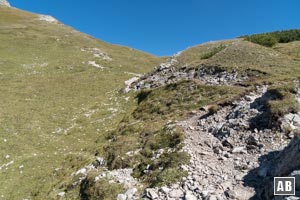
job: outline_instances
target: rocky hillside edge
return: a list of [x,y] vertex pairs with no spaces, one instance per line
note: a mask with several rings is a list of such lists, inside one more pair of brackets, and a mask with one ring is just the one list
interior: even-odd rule
[[[275,160],[296,160],[297,154],[292,157],[284,156],[286,151],[295,152],[295,142],[300,141],[296,135],[290,145],[286,147],[300,128],[300,113],[289,113],[273,122],[266,103],[275,97],[269,90],[267,85],[260,85],[252,92],[248,93],[232,103],[217,110],[213,113],[206,107],[193,111],[190,118],[176,123],[183,129],[186,137],[182,151],[187,152],[191,158],[189,164],[181,165],[181,170],[186,171],[188,175],[179,182],[161,187],[149,188],[144,189],[143,184],[131,176],[132,169],[122,169],[110,171],[104,165],[105,161],[102,157],[97,158],[94,164],[83,168],[76,172],[75,175],[81,174],[82,176],[76,184],[86,183],[89,171],[94,170],[102,172],[92,181],[96,182],[107,177],[111,183],[119,183],[124,184],[125,192],[118,195],[118,200],[133,199],[182,199],[229,199],[272,198],[271,190],[262,188],[264,182],[270,182],[272,177],[293,174],[300,166],[296,163],[291,168],[284,165],[272,167]],[[213,85],[234,85],[248,78],[236,78],[239,75],[216,70],[210,71],[198,71],[174,73],[171,67],[176,61],[176,55],[166,63],[161,64],[153,73],[140,79],[135,78],[129,81],[130,88],[136,90],[148,88],[154,88],[176,82],[183,79],[199,79],[202,84]],[[299,104],[299,90],[296,83],[296,92],[295,99]],[[279,153],[275,155],[274,151]]]

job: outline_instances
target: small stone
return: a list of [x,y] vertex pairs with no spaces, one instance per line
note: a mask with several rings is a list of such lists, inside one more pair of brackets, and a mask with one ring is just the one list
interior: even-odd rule
[[127,196],[124,194],[118,194],[117,199],[118,200],[127,200]]
[[244,147],[235,147],[232,151],[232,153],[248,153],[246,152]]
[[65,196],[65,192],[62,192],[58,193],[58,196],[62,197]]
[[300,126],[300,116],[297,114],[295,114],[293,120],[294,125],[296,126]]
[[246,94],[245,99],[246,101],[253,102],[255,99],[255,97],[247,95]]
[[132,189],[128,189],[125,194],[126,195],[128,199],[132,199],[134,195],[138,190],[135,188],[130,188]]
[[103,166],[105,164],[104,160],[105,159],[101,157],[97,157],[96,160],[99,164],[101,166]]
[[294,114],[290,113],[286,115],[285,114],[284,119],[285,119],[290,122],[292,122],[294,118]]
[[155,190],[150,188],[149,188],[147,189],[146,190],[146,196],[150,198],[151,199],[158,199],[159,197]]
[[209,196],[208,200],[218,200],[218,197],[216,195],[213,195]]
[[167,194],[172,190],[169,188],[164,186],[160,188],[160,191],[165,194]]
[[210,192],[206,190],[205,190],[201,192],[202,197],[204,198],[208,197],[208,196]]
[[197,200],[198,198],[196,196],[189,192],[187,192],[185,196],[185,200]]
[[235,192],[231,190],[227,190],[223,193],[225,194],[227,198],[231,199],[235,199],[236,194],[235,193]]
[[227,161],[227,158],[223,156],[218,159],[220,160]]
[[176,190],[172,190],[169,194],[170,197],[173,198],[180,198],[184,196],[183,192],[179,189],[174,189]]
[[236,175],[235,178],[237,181],[242,181],[243,180],[243,176],[241,175]]

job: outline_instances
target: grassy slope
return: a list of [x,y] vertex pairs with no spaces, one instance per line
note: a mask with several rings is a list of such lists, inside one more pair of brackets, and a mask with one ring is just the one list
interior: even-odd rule
[[[79,167],[94,159],[95,140],[101,141],[102,136],[107,130],[112,129],[131,105],[124,100],[124,95],[119,95],[119,89],[124,86],[124,81],[133,76],[128,73],[142,73],[148,71],[162,60],[158,58],[126,47],[111,45],[94,39],[61,24],[53,24],[43,21],[39,21],[37,15],[10,8],[0,7],[0,147],[0,165],[14,161],[10,166],[0,169],[0,199],[15,199],[32,198],[41,199],[50,198],[49,193],[55,185],[68,177]],[[92,53],[80,51],[83,48],[97,48],[109,55],[113,60],[107,61],[94,57]],[[105,67],[103,70],[88,65],[88,61],[93,61]],[[96,147],[102,146],[101,142]]]
[[[179,57],[180,62],[194,67],[203,66],[219,66],[229,71],[235,70],[245,74],[252,75],[254,79],[256,75],[260,77],[255,79],[258,83],[263,81],[266,82],[282,81],[291,80],[299,77],[300,71],[300,63],[297,57],[299,53],[299,49],[297,46],[298,42],[293,42],[285,44],[278,44],[273,48],[269,48],[240,39],[235,39],[231,40],[221,41],[207,43],[187,49]],[[208,59],[203,59],[203,55],[207,54],[217,48],[223,46],[227,46]],[[250,80],[253,84],[253,79]]]
[[[212,105],[210,111],[213,112],[218,108],[217,104],[229,103],[246,92],[252,90],[256,84],[262,84],[266,83],[271,85],[269,92],[277,97],[267,103],[272,114],[277,117],[288,112],[295,112],[300,109],[296,106],[295,96],[294,85],[293,81],[299,79],[300,69],[300,62],[296,59],[299,54],[299,50],[293,46],[297,45],[293,43],[282,44],[273,48],[270,48],[239,39],[225,41],[211,42],[190,48],[182,52],[177,59],[179,62],[177,67],[186,66],[194,68],[218,66],[228,71],[237,71],[242,74],[250,76],[250,81],[243,86],[208,86],[192,81],[183,81],[153,89],[142,91],[137,95],[138,103],[135,111],[130,115],[124,118],[116,130],[111,133],[108,138],[111,143],[107,152],[109,167],[114,168],[119,168],[131,166],[135,166],[134,175],[144,181],[145,185],[150,186],[156,186],[171,183],[185,174],[174,173],[182,162],[186,162],[186,156],[180,153],[180,142],[184,139],[184,135],[179,128],[169,130],[169,126],[174,126],[174,121],[183,119],[191,111],[207,105]],[[155,160],[151,160],[153,153],[159,149],[165,149],[163,156]],[[136,150],[137,148],[142,150],[135,156],[126,156],[127,152]],[[143,173],[148,165],[153,170],[148,173]],[[169,148],[174,148],[176,153],[166,153]]]
[[[188,65],[192,67],[207,66],[219,66],[229,71],[234,70],[253,76],[247,88],[238,86],[234,88],[227,86],[205,86],[192,81],[184,81],[137,94],[137,104],[132,101],[126,102],[124,98],[118,91],[123,85],[123,81],[130,77],[126,72],[142,73],[148,70],[161,60],[125,47],[113,46],[93,39],[62,25],[55,25],[38,21],[35,15],[1,7],[0,18],[0,97],[1,105],[0,110],[1,164],[16,161],[6,169],[0,170],[0,178],[4,181],[0,191],[7,199],[19,199],[36,195],[36,199],[53,197],[70,183],[70,173],[94,159],[92,155],[96,149],[100,151],[100,155],[106,155],[111,168],[116,168],[137,165],[134,175],[142,179],[146,184],[154,186],[169,183],[178,178],[174,175],[179,163],[185,161],[181,154],[177,154],[184,134],[178,129],[170,129],[173,125],[169,120],[181,120],[190,111],[209,104],[224,103],[239,96],[252,86],[263,82],[274,83],[271,90],[282,94],[290,91],[276,86],[284,83],[289,85],[292,80],[299,78],[300,66],[298,57],[299,53],[297,43],[278,44],[272,49],[239,39],[208,43],[187,49],[178,57],[179,66]],[[97,47],[114,59],[110,62],[94,58],[91,53],[80,51],[85,47]],[[151,161],[152,152],[161,149],[176,149],[176,153],[164,154],[159,160]],[[102,71],[86,64],[90,59],[105,67]],[[135,157],[126,157],[127,152],[139,148],[143,149]],[[279,101],[270,102],[270,107],[276,107],[276,112],[281,113],[277,106],[283,103]],[[148,163],[154,170],[149,175],[143,172]],[[71,199],[77,198],[77,190],[70,190],[68,194]],[[92,187],[99,192],[102,186],[107,189],[107,183]],[[284,103],[281,110],[289,110]],[[290,99],[282,98],[286,102],[291,103]],[[125,112],[129,114],[121,120]],[[10,158],[4,157],[10,154]],[[134,94],[129,94],[132,98]]]

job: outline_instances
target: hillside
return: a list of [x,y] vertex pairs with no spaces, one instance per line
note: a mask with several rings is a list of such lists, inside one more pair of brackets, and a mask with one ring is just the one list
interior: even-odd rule
[[[108,169],[115,173],[120,169],[133,168],[132,176],[138,179],[143,185],[145,199],[166,199],[170,198],[181,199],[251,199],[270,199],[272,189],[263,187],[266,181],[271,180],[272,166],[275,158],[281,160],[284,154],[276,154],[271,152],[280,152],[289,142],[294,135],[298,135],[300,128],[299,81],[300,63],[298,59],[297,41],[277,44],[272,47],[267,47],[247,41],[242,38],[230,40],[212,42],[189,48],[176,54],[167,61],[157,66],[153,71],[146,74],[132,84],[131,89],[137,91],[136,95],[137,103],[136,109],[122,120],[117,129],[111,132],[107,138],[109,143],[106,148],[106,157]],[[92,181],[98,173],[91,169],[92,175],[88,175],[82,191],[86,199],[92,198],[95,191],[101,191],[101,186]],[[300,168],[286,165],[287,171],[277,172],[272,175],[285,176]],[[119,199],[129,198],[138,199],[138,196],[132,198],[132,186],[124,193],[119,195]],[[104,192],[96,193],[101,198],[106,197]],[[129,182],[136,187],[142,187],[134,182]],[[104,171],[110,176],[111,171]],[[294,148],[288,151],[298,151]],[[260,196],[266,193],[270,196]],[[296,167],[300,163],[295,162]]]
[[[170,57],[160,58],[126,47],[109,44],[95,39],[64,25],[52,17],[30,13],[9,7],[6,1],[0,0],[0,181],[0,199],[71,199],[90,200],[94,199],[145,200],[184,199],[188,200],[205,199],[274,199],[272,182],[273,176],[293,176],[299,179],[300,161],[299,157],[300,135],[300,46],[298,35],[299,30],[291,30],[245,36],[229,40],[210,42],[191,47]],[[299,196],[300,186],[296,185],[296,196]],[[272,45],[264,45],[273,37]]]
[[[96,140],[104,136],[107,131],[114,128],[126,111],[131,108],[131,103],[127,101],[130,96],[121,92],[125,86],[124,82],[137,74],[142,74],[161,62],[161,59],[153,56],[130,48],[108,44],[81,33],[48,16],[43,16],[0,5],[0,145],[0,177],[1,181],[0,192],[0,199],[56,199],[57,192],[55,186],[66,179],[81,166],[93,161],[96,147],[101,147],[101,143],[95,144]],[[50,195],[53,190],[56,196]]]

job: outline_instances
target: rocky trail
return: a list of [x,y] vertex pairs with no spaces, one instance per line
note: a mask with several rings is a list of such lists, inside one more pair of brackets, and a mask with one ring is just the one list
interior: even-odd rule
[[[266,85],[256,86],[256,90],[241,97],[230,104],[222,107],[212,112],[209,108],[209,105],[189,113],[189,117],[183,121],[176,122],[178,126],[182,128],[186,136],[182,150],[191,155],[189,164],[181,166],[181,170],[186,171],[189,175],[181,181],[168,186],[153,188],[147,188],[142,192],[143,185],[131,176],[132,169],[122,169],[111,171],[102,166],[102,174],[96,177],[97,181],[105,177],[115,183],[123,184],[126,191],[122,194],[118,194],[117,200],[136,200],[140,199],[149,200],[223,200],[234,199],[238,200],[255,199],[300,199],[296,197],[273,197],[273,176],[293,176],[300,180],[300,160],[299,156],[300,140],[296,133],[300,128],[300,113],[289,113],[276,120],[272,119],[268,109],[267,102],[275,98]],[[208,85],[234,85],[247,79],[248,77],[224,71],[219,71],[217,67],[209,71],[202,69],[196,71],[184,67],[176,69],[178,53],[166,62],[157,67],[156,71],[139,78],[135,77],[125,82],[126,87],[125,91],[154,88],[182,80],[196,80]],[[300,93],[297,85],[296,100],[300,103]],[[99,170],[94,166],[90,165],[92,170]],[[300,192],[300,183],[295,189]],[[87,176],[86,172],[81,180]]]
[[284,133],[277,130],[263,129],[259,130],[257,126],[262,127],[266,122],[266,117],[259,117],[264,115],[263,103],[268,96],[266,94],[267,86],[257,87],[257,91],[243,97],[231,106],[224,107],[215,114],[209,115],[207,111],[203,110],[193,112],[193,116],[185,121],[179,122],[178,125],[182,127],[186,134],[185,147],[182,149],[191,155],[190,165],[182,166],[182,170],[188,171],[188,175],[183,182],[174,184],[170,187],[155,188],[147,189],[145,195],[146,199],[167,199],[171,200],[180,199],[192,200],[201,199],[215,200],[228,199],[265,199],[258,195],[262,192],[261,188],[263,181],[268,174],[268,169],[264,164],[273,159],[274,155],[268,152],[277,152],[283,149],[290,142],[290,138]]
[[[239,200],[254,199],[298,199],[298,197],[285,197],[283,196],[274,198],[272,185],[274,176],[286,176],[290,175],[298,178],[300,183],[300,157],[298,160],[298,152],[300,148],[300,139],[296,136],[298,132],[292,130],[300,130],[300,113],[289,113],[275,122],[270,118],[266,102],[274,97],[269,93],[267,84],[261,86],[257,86],[255,91],[251,92],[230,104],[221,108],[213,113],[209,110],[207,106],[191,112],[186,120],[177,122],[177,125],[182,128],[186,136],[184,143],[183,151],[187,152],[190,156],[190,163],[186,165],[181,166],[181,170],[187,171],[188,175],[180,182],[175,183],[171,185],[155,188],[146,188],[141,196],[139,191],[143,188],[142,184],[131,176],[132,169],[122,169],[110,171],[103,167],[101,169],[101,174],[96,177],[95,181],[105,178],[109,178],[113,182],[123,184],[126,192],[118,195],[118,200],[135,200],[139,199],[150,200],[220,200],[235,199]],[[83,173],[79,170],[84,175],[81,180],[84,180],[89,170],[98,170],[97,166],[89,165]],[[283,127],[290,127],[291,131],[284,131]],[[101,167],[105,161],[102,158],[96,158],[101,160]],[[296,97],[299,103],[299,89]],[[296,189],[300,192],[300,184]],[[288,166],[287,163],[294,163]]]
[[[187,152],[190,156],[190,164],[181,166],[181,170],[187,171],[188,175],[182,181],[169,186],[165,186],[157,188],[146,188],[142,196],[145,200],[218,200],[236,199],[240,200],[253,199],[296,199],[299,197],[273,197],[273,188],[269,185],[272,185],[274,176],[286,176],[290,173],[298,176],[300,167],[299,159],[296,159],[296,164],[291,167],[284,165],[277,166],[276,161],[281,160],[277,163],[286,163],[286,160],[293,160],[293,157],[286,156],[285,151],[292,152],[287,154],[297,156],[298,148],[300,148],[300,140],[296,138],[291,141],[294,136],[294,131],[284,132],[281,126],[289,126],[292,130],[300,128],[300,113],[290,113],[275,122],[270,118],[266,102],[274,97],[268,91],[268,85],[256,86],[256,91],[251,92],[235,101],[230,105],[224,106],[214,113],[212,113],[205,107],[195,111],[192,111],[187,119],[176,123],[181,127],[185,133],[186,137],[182,151]],[[143,186],[128,173],[124,176],[123,169],[111,172],[107,171],[105,176],[113,174],[112,179],[117,182],[122,183],[126,182],[126,193],[118,195],[118,200],[133,200],[141,198],[138,194],[138,189]],[[219,74],[218,77],[212,77],[214,85],[221,84]],[[154,80],[151,87],[156,87]],[[130,171],[133,169],[126,169],[124,170]],[[299,91],[297,97],[299,101]],[[174,58],[171,62],[175,63]],[[300,190],[300,186],[296,190]]]

